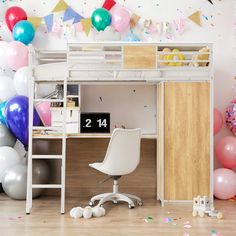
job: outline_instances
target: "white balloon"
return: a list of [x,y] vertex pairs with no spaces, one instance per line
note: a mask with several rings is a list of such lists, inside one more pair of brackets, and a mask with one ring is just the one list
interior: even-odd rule
[[16,93],[14,86],[13,80],[9,77],[5,76],[0,76],[0,99],[1,101],[5,101],[14,96]]
[[5,12],[6,12],[8,8],[8,3],[7,5],[6,1],[2,2],[0,2],[0,21],[3,21],[5,16]]
[[0,184],[2,181],[3,173],[7,168],[20,163],[23,161],[17,152],[17,151],[10,147],[6,147],[8,146],[4,147],[0,147]]
[[18,70],[17,71],[14,76],[14,86],[16,91],[18,95],[21,95],[28,96],[28,82],[30,78],[31,74],[30,68],[28,67],[23,67]]
[[0,22],[0,35],[2,40],[4,41],[11,42],[13,39],[12,33],[9,29],[6,23],[5,24],[5,20],[4,22]]
[[50,84],[39,84],[38,87],[38,97],[44,97],[50,94],[55,91],[56,87],[56,85]]
[[7,68],[6,55],[7,42],[3,41],[0,41],[0,68],[3,69]]

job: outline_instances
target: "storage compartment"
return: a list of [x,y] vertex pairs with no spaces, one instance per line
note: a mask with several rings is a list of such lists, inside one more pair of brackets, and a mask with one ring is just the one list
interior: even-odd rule
[[[77,107],[68,107],[66,113],[66,132],[72,134],[79,133],[79,122],[80,118],[79,113],[79,108]],[[60,108],[62,107],[56,108],[52,107],[51,110],[52,126],[55,127],[62,127],[63,125],[63,108]]]
[[156,59],[157,51],[157,47],[153,46],[147,46],[141,45],[139,46],[124,46],[123,51],[124,49],[123,56],[123,65],[124,69],[156,69],[156,64],[157,66]]

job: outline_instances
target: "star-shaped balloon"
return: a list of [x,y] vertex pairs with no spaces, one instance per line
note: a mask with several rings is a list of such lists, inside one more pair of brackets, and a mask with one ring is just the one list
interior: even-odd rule
[[214,5],[212,1],[213,0],[208,0],[208,2],[209,2],[213,5]]

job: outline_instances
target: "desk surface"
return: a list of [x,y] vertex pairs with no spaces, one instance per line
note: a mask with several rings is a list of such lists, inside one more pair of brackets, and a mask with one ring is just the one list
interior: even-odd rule
[[[66,137],[69,138],[111,138],[112,133],[107,134],[95,133],[88,134],[88,133],[78,133],[74,134],[67,134]],[[62,134],[57,134],[47,133],[49,134],[34,133],[33,137],[35,138],[33,139],[61,139],[63,137]],[[142,138],[145,139],[155,139],[157,138],[157,134],[142,134]]]

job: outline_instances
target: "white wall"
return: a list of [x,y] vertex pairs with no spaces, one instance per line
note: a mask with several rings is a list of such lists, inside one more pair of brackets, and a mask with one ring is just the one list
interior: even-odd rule
[[[117,2],[123,4],[133,12],[137,13],[142,17],[162,21],[170,21],[176,18],[182,17],[186,17],[197,10],[201,10],[203,14],[207,16],[209,20],[208,21],[203,18],[202,17],[203,27],[199,27],[188,20],[186,30],[182,36],[178,36],[174,38],[174,41],[183,42],[211,42],[215,43],[214,51],[215,75],[215,106],[223,112],[228,103],[235,95],[232,90],[233,78],[236,69],[233,49],[234,5],[234,0],[226,0],[222,1],[218,0],[213,0],[215,6],[213,6],[206,0],[150,0],[146,1],[140,0],[117,0]],[[34,1],[32,0],[19,0],[8,3],[12,5],[19,5],[27,11],[28,15],[43,16],[49,14],[51,10],[59,0],[49,0],[51,1],[41,0]],[[86,17],[90,16],[92,11],[97,7],[102,6],[103,0],[88,0],[90,1],[83,0],[79,1],[73,0],[66,0],[67,3],[80,13]],[[38,34],[34,42],[35,45],[41,48],[61,48],[65,47],[65,40],[61,40],[54,37],[49,37],[44,35]],[[225,128],[214,138],[216,140],[225,135],[230,134],[230,132]],[[161,40],[158,36],[153,39],[156,40]]]

